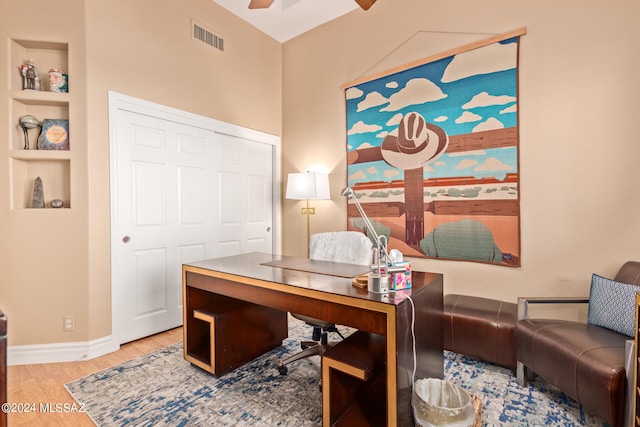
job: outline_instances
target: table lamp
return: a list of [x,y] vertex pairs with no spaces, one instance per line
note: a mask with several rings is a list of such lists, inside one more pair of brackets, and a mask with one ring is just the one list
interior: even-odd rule
[[348,186],[341,191],[341,195],[353,200],[356,207],[365,224],[365,227],[373,237],[374,245],[374,250],[372,264],[372,272],[368,274],[368,290],[372,293],[388,293],[390,289],[390,285],[392,280],[391,273],[396,273],[405,271],[405,267],[394,267],[393,263],[387,251],[387,237],[378,235],[358,200],[353,189]]
[[301,208],[301,214],[306,215],[307,227],[307,258],[309,255],[310,223],[310,215],[315,215],[315,208],[309,206],[309,200],[325,200],[330,199],[329,184],[328,174],[313,172],[304,172],[300,173],[289,173],[286,190],[286,199],[299,200],[306,200],[306,207]]

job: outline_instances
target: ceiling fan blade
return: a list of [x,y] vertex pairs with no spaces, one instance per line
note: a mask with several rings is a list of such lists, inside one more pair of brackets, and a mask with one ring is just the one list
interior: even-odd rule
[[275,1],[273,0],[251,0],[249,5],[249,9],[251,9],[268,8]]
[[374,4],[376,0],[355,0],[358,4],[363,10],[367,10]]

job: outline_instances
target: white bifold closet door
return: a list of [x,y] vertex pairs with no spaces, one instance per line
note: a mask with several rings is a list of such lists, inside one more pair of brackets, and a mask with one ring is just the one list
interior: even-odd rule
[[136,112],[118,109],[117,116],[115,147],[112,147],[112,222],[112,291],[114,335],[120,344],[182,325],[181,267],[183,262],[255,251],[273,253],[273,145],[227,134],[201,127]]

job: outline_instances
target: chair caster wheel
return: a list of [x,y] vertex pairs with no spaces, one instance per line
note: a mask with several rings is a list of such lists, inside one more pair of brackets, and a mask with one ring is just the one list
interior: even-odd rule
[[285,366],[278,366],[277,368],[281,376],[282,375],[286,375],[288,372],[288,368]]

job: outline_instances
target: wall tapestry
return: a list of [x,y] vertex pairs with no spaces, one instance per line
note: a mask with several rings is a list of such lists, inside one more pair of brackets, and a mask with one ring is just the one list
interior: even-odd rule
[[[345,85],[347,124],[347,148],[348,182],[379,235],[386,235],[390,249],[399,249],[405,256],[481,262],[510,266],[520,266],[520,240],[517,89],[519,40],[523,29],[503,36],[498,36],[411,64],[397,71]],[[353,202],[348,203],[348,229],[363,229],[364,225]]]

